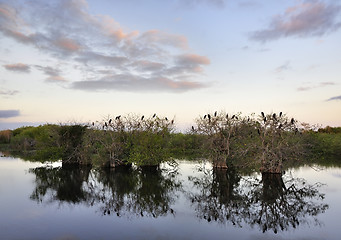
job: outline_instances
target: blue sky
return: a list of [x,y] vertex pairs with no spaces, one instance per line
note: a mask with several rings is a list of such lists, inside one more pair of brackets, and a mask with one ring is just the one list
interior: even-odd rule
[[232,113],[241,112],[246,115],[261,112],[282,112],[303,122],[322,125],[341,126],[341,46],[341,0],[280,0],[276,1],[246,0],[148,0],[144,1],[132,0],[64,0],[60,1],[26,0],[0,0],[0,129],[31,124],[99,121],[109,115],[113,116],[134,113],[148,115],[157,114],[175,118],[180,129],[190,125],[196,117],[209,111],[222,110]]

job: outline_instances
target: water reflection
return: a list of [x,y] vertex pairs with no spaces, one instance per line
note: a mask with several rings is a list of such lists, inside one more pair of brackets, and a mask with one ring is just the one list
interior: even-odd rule
[[160,169],[144,170],[129,168],[124,168],[100,170],[92,170],[89,168],[60,168],[40,168],[30,169],[31,173],[35,174],[35,188],[30,197],[39,203],[49,203],[56,202],[60,203],[81,204],[94,207],[96,211],[103,215],[112,215],[132,217],[155,217],[164,216],[168,214],[175,214],[171,206],[176,201],[179,192],[183,186],[177,178],[177,172],[167,172]]
[[279,174],[264,174],[260,177],[241,177],[235,170],[215,170],[205,173],[204,177],[189,177],[196,191],[190,192],[187,194],[199,218],[207,220],[209,222],[216,221],[222,224],[230,224],[241,227],[246,224],[252,227],[257,227],[260,231],[265,232],[271,230],[275,233],[297,227],[302,224],[320,224],[316,216],[328,209],[328,205],[323,203],[324,195],[319,192],[320,183],[312,185],[306,183],[304,179],[295,179],[287,176],[283,177]]
[[[239,227],[249,226],[262,232],[271,231],[275,233],[292,229],[302,225],[310,224],[319,225],[318,215],[327,210],[329,206],[323,202],[324,195],[319,191],[321,184],[309,184],[303,179],[294,178],[289,175],[268,174],[249,176],[244,176],[232,169],[224,170],[211,169],[202,174],[196,173],[188,178],[190,188],[185,191],[178,172],[172,168],[152,170],[144,170],[129,168],[108,169],[104,170],[86,168],[47,168],[40,167],[29,170],[35,177],[35,186],[30,198],[38,203],[79,204],[88,206],[100,215],[106,215],[131,218],[139,218],[143,217],[154,218],[170,215],[175,215],[174,206],[177,206],[179,197],[184,195],[192,209],[186,209],[201,219],[211,222]],[[193,221],[197,220],[194,215]]]

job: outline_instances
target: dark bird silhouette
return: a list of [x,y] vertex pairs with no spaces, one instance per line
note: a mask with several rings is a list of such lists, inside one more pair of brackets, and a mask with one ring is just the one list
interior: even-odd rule
[[115,120],[119,120],[121,116],[121,115],[118,116],[117,117],[116,115]]
[[273,119],[277,121],[276,114],[274,112],[273,117]]
[[250,117],[249,116],[247,121],[249,122],[250,121]]
[[156,113],[154,113],[153,118],[156,116]]
[[294,120],[295,121],[293,117],[291,120],[291,124],[294,124]]
[[105,127],[108,127],[107,123],[105,121]]
[[144,118],[144,114],[141,118],[142,121]]
[[172,119],[171,124],[174,124],[174,120],[173,121]]
[[235,117],[235,115],[233,115],[231,119],[234,119]]
[[264,112],[261,112],[262,117],[264,118],[265,116]]
[[194,131],[195,130],[193,125],[192,127],[192,131]]
[[112,119],[109,119],[109,125],[112,121]]
[[263,120],[264,122],[265,124],[267,120],[267,119],[265,116]]
[[208,115],[204,115],[204,119],[206,119],[206,116]]
[[210,114],[207,114],[208,119],[210,120],[211,118]]
[[217,115],[217,111],[215,111],[214,116],[215,118]]
[[279,117],[282,117],[282,112],[280,112],[279,115]]
[[228,114],[226,114],[226,118],[228,119]]
[[168,119],[169,118],[165,117],[165,120],[168,121]]
[[92,126],[96,125],[94,124],[96,123],[92,122]]

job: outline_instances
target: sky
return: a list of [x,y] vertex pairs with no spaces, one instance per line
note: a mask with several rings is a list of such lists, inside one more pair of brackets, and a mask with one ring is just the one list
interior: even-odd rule
[[341,0],[116,0],[0,0],[0,130],[38,124],[100,121],[108,117],[132,113],[149,116],[155,114],[174,119],[180,129],[190,126],[198,116],[215,111],[225,111],[232,114],[240,112],[244,115],[262,112],[282,112],[302,122],[324,126],[341,126]]

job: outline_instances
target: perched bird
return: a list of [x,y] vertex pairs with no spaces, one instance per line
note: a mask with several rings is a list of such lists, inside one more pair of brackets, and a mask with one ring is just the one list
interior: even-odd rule
[[276,114],[274,112],[273,117],[273,119],[277,121]]
[[262,117],[264,118],[265,116],[264,112],[261,112]]
[[210,120],[211,118],[210,114],[207,114],[208,119]]
[[206,116],[208,115],[204,115],[204,119],[206,119]]
[[250,121],[250,117],[249,116],[247,121],[249,122]]
[[94,124],[96,123],[92,122],[92,126],[96,125]]
[[144,114],[141,118],[142,121],[144,118]]
[[105,121],[105,127],[108,127],[107,123]]
[[280,112],[279,115],[280,118],[282,116],[282,112]]
[[109,119],[109,125],[112,121],[112,119]]
[[263,120],[264,122],[265,124],[267,120],[267,119],[265,116]]
[[228,119],[228,114],[226,114],[226,118]]
[[192,127],[192,131],[194,131],[195,130],[193,125]]
[[294,124],[294,120],[295,121],[293,117],[291,120],[291,124]]
[[171,124],[174,124],[174,120],[173,121],[172,119]]
[[168,121],[168,119],[169,118],[165,117],[165,120]]
[[233,115],[231,119],[234,119],[235,117],[235,115]]
[[215,111],[214,116],[215,118],[217,115],[217,111]]
[[156,116],[156,113],[154,113],[153,118]]

